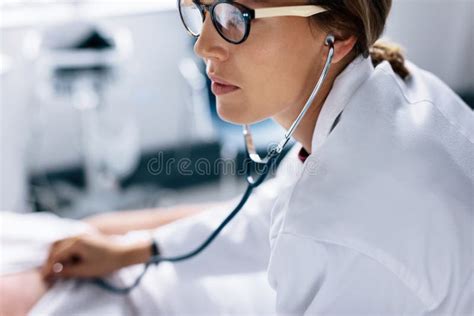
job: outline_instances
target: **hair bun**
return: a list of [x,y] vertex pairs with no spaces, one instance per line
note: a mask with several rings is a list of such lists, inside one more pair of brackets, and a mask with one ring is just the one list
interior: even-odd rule
[[384,61],[388,61],[395,73],[397,73],[402,79],[406,79],[410,74],[409,70],[406,67],[405,62],[405,58],[402,51],[401,47],[395,44],[379,41],[377,41],[369,50],[374,66],[378,65]]

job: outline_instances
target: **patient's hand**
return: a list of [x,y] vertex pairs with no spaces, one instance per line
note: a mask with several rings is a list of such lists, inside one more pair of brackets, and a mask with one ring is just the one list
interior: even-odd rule
[[104,276],[126,266],[147,261],[151,254],[151,241],[142,242],[138,244],[130,245],[124,245],[109,237],[99,234],[82,235],[57,241],[52,244],[48,258],[42,269],[42,275],[46,280],[51,281],[57,278],[87,278]]

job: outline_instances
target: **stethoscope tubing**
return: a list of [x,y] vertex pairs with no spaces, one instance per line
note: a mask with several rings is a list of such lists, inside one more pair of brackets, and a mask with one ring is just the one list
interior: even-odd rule
[[[328,36],[325,43],[330,47],[325,66],[319,79],[308,100],[297,118],[289,130],[280,144],[270,152],[265,160],[268,159],[264,166],[263,172],[255,178],[251,176],[251,170],[247,167],[247,187],[239,202],[232,211],[212,233],[205,241],[200,244],[197,248],[182,255],[168,257],[164,257],[160,255],[154,256],[146,263],[142,272],[131,285],[122,287],[115,286],[106,280],[101,278],[91,279],[92,283],[114,294],[127,294],[136,287],[137,287],[151,265],[156,265],[162,262],[178,262],[190,259],[200,253],[209,246],[212,242],[242,209],[255,189],[262,184],[274,166],[293,133],[312,103],[322,86],[328,74],[334,54],[334,36]],[[246,148],[246,154],[248,160],[252,161],[249,152],[249,148]]]
[[241,211],[255,189],[260,185],[261,185],[272,169],[281,154],[275,154],[265,166],[263,171],[257,178],[257,180],[253,180],[250,174],[249,168],[247,168],[247,180],[248,184],[244,193],[239,202],[232,211],[213,232],[202,244],[195,249],[185,254],[171,257],[163,257],[159,255],[153,257],[146,263],[143,271],[142,272],[131,285],[122,287],[115,286],[106,280],[101,278],[96,278],[92,280],[94,284],[114,294],[127,294],[138,285],[148,269],[150,265],[156,265],[162,262],[178,262],[190,259],[200,253],[209,246],[212,242],[235,216]]

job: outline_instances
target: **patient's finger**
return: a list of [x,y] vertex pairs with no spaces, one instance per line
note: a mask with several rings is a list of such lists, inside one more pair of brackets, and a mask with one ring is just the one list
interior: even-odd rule
[[79,240],[81,236],[80,235],[78,236],[70,237],[62,239],[57,240],[53,242],[50,246],[49,251],[49,256],[50,256],[55,253],[59,252],[73,244]]
[[89,268],[86,264],[82,263],[75,263],[77,264],[73,264],[65,265],[62,270],[62,271],[57,274],[62,278],[88,277],[91,276],[90,265]]
[[65,269],[70,267],[71,266],[77,265],[81,263],[81,261],[76,259],[72,259],[68,261],[63,263],[61,262],[57,262],[52,265],[52,271],[45,276],[44,279],[49,285],[51,285],[57,280],[61,278],[66,277],[67,276],[63,274]]
[[74,238],[75,237],[67,237],[69,238],[60,239],[55,241],[50,245],[49,250],[49,254],[55,252],[66,244],[70,243]]
[[47,281],[51,281],[57,279],[64,268],[64,266],[68,264],[68,263],[64,262],[57,262],[49,263],[47,267],[42,274],[43,278]]
[[63,240],[53,243],[50,247],[50,248],[47,259],[46,260],[41,269],[41,274],[44,278],[45,277],[51,272],[52,266],[54,263],[53,259],[61,245],[64,247],[64,240]]
[[63,238],[65,239],[60,239],[55,241],[50,245],[50,249],[52,249],[58,246],[65,241],[66,241],[71,238]]
[[53,268],[55,263],[59,263],[66,264],[74,253],[75,249],[74,245],[76,244],[76,239],[70,238],[72,239],[63,240],[55,246],[49,254],[48,258],[42,269],[42,273],[43,277],[47,278],[53,274],[54,274]]

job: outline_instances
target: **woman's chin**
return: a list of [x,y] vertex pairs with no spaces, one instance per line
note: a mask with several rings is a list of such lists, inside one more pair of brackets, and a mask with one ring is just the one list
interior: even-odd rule
[[247,117],[246,112],[241,110],[235,109],[230,109],[220,105],[218,105],[217,108],[217,113],[220,118],[221,119],[226,122],[238,125],[251,124],[252,122],[251,118]]
[[243,103],[235,104],[228,104],[218,101],[216,110],[218,115],[223,121],[234,124],[239,125],[249,125],[258,123],[270,117],[263,113],[256,113],[255,111],[251,111],[252,107],[248,107],[247,104],[241,104]]

